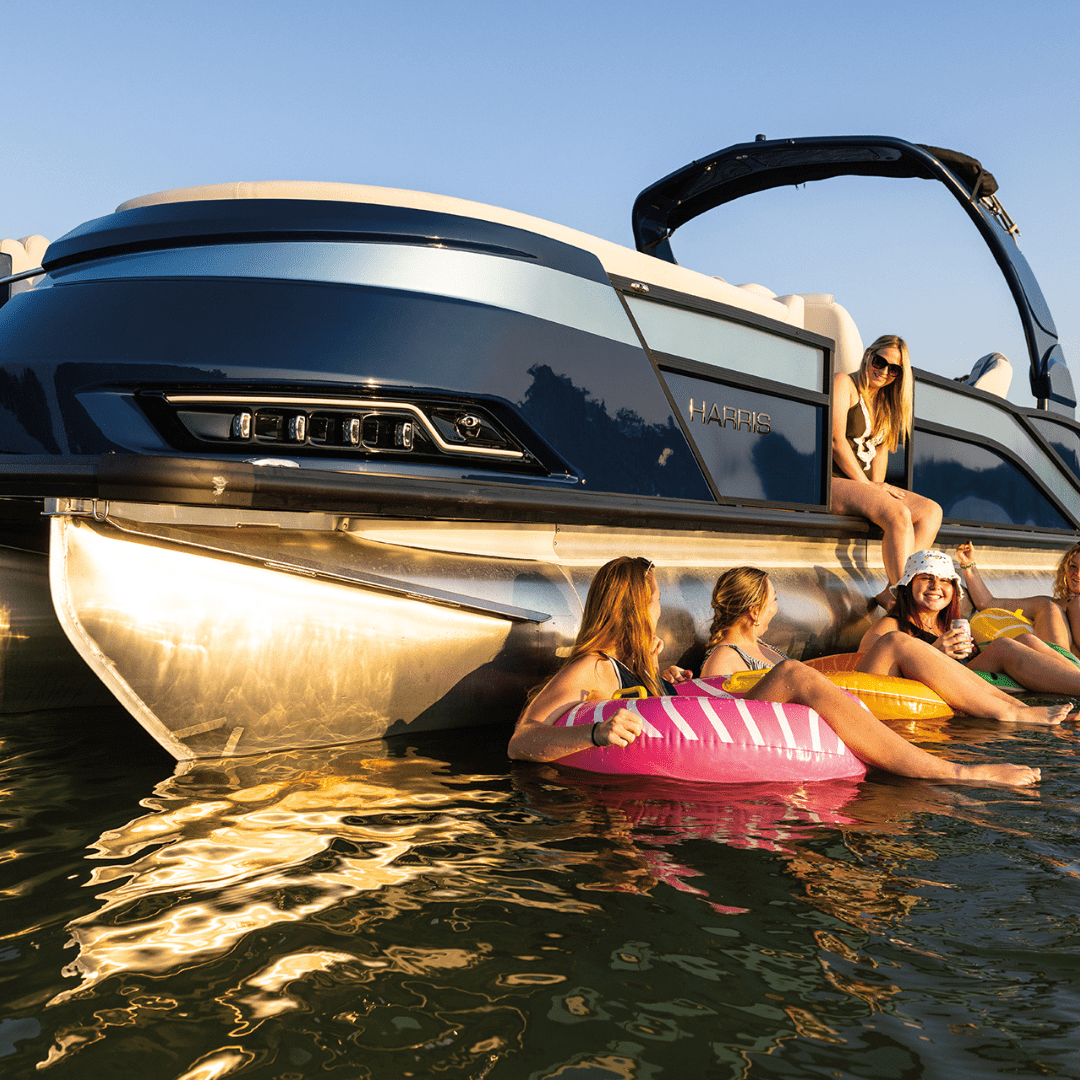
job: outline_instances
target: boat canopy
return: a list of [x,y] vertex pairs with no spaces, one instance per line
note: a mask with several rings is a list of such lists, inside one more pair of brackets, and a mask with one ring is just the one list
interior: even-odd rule
[[1072,416],[1077,401],[1054,322],[1039,286],[1016,242],[1018,230],[996,197],[997,181],[977,160],[961,153],[885,136],[834,136],[773,140],[759,136],[755,142],[734,145],[686,165],[643,190],[636,199],[631,219],[637,250],[674,264],[669,238],[682,225],[717,206],[768,189],[851,175],[928,179],[943,183],[965,208],[989,246],[1016,300],[1029,349],[1031,389],[1040,406]]

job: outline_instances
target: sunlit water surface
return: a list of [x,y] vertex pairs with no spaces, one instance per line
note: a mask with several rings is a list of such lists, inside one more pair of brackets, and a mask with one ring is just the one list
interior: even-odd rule
[[578,1080],[673,1078],[1080,1076],[1080,894],[1075,730],[1005,730],[975,721],[942,722],[911,733],[937,753],[1039,765],[1045,777],[1037,792],[933,785],[874,774],[864,783],[712,787],[598,778],[506,761],[504,727],[472,728],[448,735],[175,768],[125,716],[109,712],[0,718],[0,819],[6,836],[0,891],[0,1076],[111,1078],[479,1077]]

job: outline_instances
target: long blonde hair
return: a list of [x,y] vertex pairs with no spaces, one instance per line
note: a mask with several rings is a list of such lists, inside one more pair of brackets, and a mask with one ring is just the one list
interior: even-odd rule
[[581,625],[566,665],[588,653],[605,652],[613,655],[640,677],[651,696],[659,696],[661,691],[656,655],[653,651],[654,631],[649,618],[649,608],[652,598],[650,577],[653,565],[647,558],[622,556],[608,562],[598,570],[590,586],[586,600]]
[[899,349],[902,371],[900,377],[878,391],[872,403],[871,432],[876,433],[881,432],[884,436],[884,446],[893,453],[901,442],[905,444],[912,430],[913,402],[913,384],[908,347],[903,339],[896,335],[881,335],[865,350],[860,367],[853,379],[860,395],[864,398],[869,384],[869,369],[873,358],[880,349],[891,347]]
[[1080,554],[1080,542],[1072,546],[1062,557],[1057,567],[1053,589],[1053,598],[1059,600],[1070,600],[1074,594],[1069,590],[1067,582],[1067,566],[1071,558],[1075,555]]
[[755,567],[743,566],[730,569],[720,575],[714,587],[711,600],[714,615],[710,628],[710,637],[706,647],[711,648],[717,644],[725,631],[736,623],[753,608],[764,606],[768,588],[768,576],[766,572]]

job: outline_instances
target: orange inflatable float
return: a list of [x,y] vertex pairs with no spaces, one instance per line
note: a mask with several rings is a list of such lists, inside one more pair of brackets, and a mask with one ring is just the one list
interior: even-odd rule
[[[835,685],[855,696],[866,705],[874,716],[881,720],[913,720],[951,717],[955,713],[940,696],[923,683],[898,677],[877,675],[854,670],[862,653],[846,653],[806,661],[807,665],[823,673]],[[724,681],[723,688],[729,693],[744,694],[750,691],[767,672],[748,670],[736,673]]]

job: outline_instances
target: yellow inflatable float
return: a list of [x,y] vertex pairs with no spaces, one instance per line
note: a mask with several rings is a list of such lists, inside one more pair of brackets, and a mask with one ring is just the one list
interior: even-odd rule
[[999,637],[1014,638],[1022,634],[1034,632],[1033,624],[1024,617],[1022,609],[1014,611],[1000,608],[987,608],[973,614],[970,620],[972,636],[975,641],[980,643],[989,641]]
[[[955,713],[938,694],[922,683],[904,678],[871,674],[853,670],[862,654],[858,653],[847,653],[806,661],[807,665],[823,673],[835,685],[859,698],[877,719],[884,720],[914,720],[952,717]],[[749,692],[768,672],[746,670],[734,674],[724,681],[723,688],[726,692],[740,695]]]

